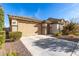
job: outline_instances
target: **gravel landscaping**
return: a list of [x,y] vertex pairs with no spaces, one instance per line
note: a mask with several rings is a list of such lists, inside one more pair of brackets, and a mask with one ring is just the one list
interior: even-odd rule
[[[5,43],[5,47],[1,49],[0,50],[0,55],[7,55],[4,53],[9,53],[11,50],[16,52],[18,55],[19,56],[31,56],[31,54],[27,49],[22,43],[19,39],[18,41],[12,42],[7,42]],[[12,44],[12,45],[11,46],[11,44]]]

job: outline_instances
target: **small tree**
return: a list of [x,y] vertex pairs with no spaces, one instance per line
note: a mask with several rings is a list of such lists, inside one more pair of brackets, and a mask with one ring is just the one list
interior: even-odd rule
[[2,31],[4,27],[4,12],[2,7],[0,7],[0,31]]
[[77,28],[77,24],[71,21],[68,25],[64,26],[63,31],[62,29],[63,34],[74,34],[77,30],[78,26]]
[[[3,31],[4,25],[4,12],[2,7],[0,5],[0,48],[5,49],[5,31]],[[3,49],[3,54],[4,56],[5,52]]]

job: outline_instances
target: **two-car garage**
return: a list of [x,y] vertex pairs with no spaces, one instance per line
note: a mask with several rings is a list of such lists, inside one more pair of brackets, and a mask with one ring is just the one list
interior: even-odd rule
[[17,17],[14,16],[12,17],[11,18],[10,23],[10,27],[11,31],[18,31],[22,32],[22,36],[29,36],[41,34],[41,26],[40,21],[31,19],[29,18],[20,17],[16,16]]
[[28,36],[33,35],[37,35],[38,34],[37,30],[38,32],[38,27],[36,27],[36,23],[25,22],[19,21],[18,26],[18,31],[21,31],[23,36]]

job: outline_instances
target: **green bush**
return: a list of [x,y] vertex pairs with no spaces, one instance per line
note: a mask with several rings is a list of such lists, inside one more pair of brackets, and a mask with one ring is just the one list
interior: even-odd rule
[[22,32],[11,32],[10,31],[9,36],[11,40],[11,41],[18,40],[21,38],[22,34]]
[[62,34],[62,32],[56,32],[52,34],[55,36],[61,36]]
[[75,32],[77,33],[74,33],[74,35],[79,36],[79,32]]
[[15,52],[10,52],[12,53],[7,53],[7,56],[17,56],[17,53]]
[[4,31],[0,31],[0,49],[5,42],[5,32]]
[[0,45],[2,45],[5,41],[5,37],[2,35],[0,35]]
[[0,35],[4,35],[5,37],[5,31],[0,31]]

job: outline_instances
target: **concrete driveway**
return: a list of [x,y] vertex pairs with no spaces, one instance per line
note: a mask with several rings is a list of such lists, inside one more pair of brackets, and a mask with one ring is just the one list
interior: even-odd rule
[[[31,53],[33,56],[79,56],[79,44],[75,42],[65,40],[54,38],[56,37],[52,37],[43,35],[37,35],[37,36],[23,37],[21,39],[22,42],[25,46]],[[76,47],[76,45],[77,45],[77,46]]]

